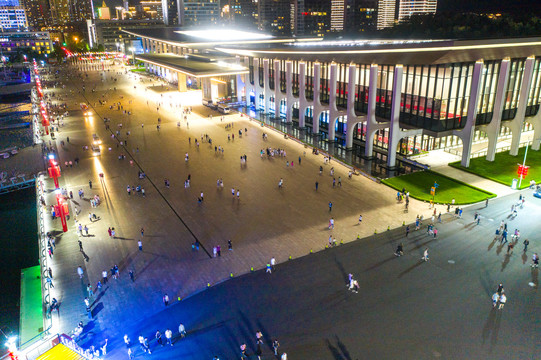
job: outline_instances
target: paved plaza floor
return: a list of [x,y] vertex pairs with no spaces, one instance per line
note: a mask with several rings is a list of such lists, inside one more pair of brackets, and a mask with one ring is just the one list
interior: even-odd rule
[[[471,303],[489,302],[491,287],[500,279],[492,274],[494,260],[486,260],[488,273],[474,275],[485,287],[479,291],[466,270],[455,278],[444,259],[421,266],[433,270],[430,274],[414,277],[420,255],[416,253],[397,265],[385,234],[379,241],[364,240],[329,251],[323,251],[331,233],[339,242],[350,243],[358,236],[362,238],[414,221],[417,213],[429,217],[433,210],[424,203],[411,200],[408,214],[396,201],[394,190],[358,175],[348,180],[348,169],[336,163],[324,164],[323,157],[306,148],[238,115],[207,117],[209,110],[196,103],[197,93],[189,93],[190,99],[151,83],[138,80],[120,70],[107,72],[87,72],[84,94],[80,78],[68,80],[65,88],[48,89],[65,98],[71,112],[56,141],[71,139],[58,149],[61,163],[79,158],[79,164],[71,168],[63,168],[61,186],[75,193],[70,205],[80,210],[78,221],[89,228],[89,236],[77,236],[72,216],[68,233],[61,234],[59,220],[48,220],[58,237],[52,268],[55,278],[54,296],[61,302],[59,314],[54,314],[57,332],[70,332],[85,315],[86,283],[96,284],[103,271],[118,263],[121,275],[119,280],[112,280],[92,299],[94,320],[86,328],[86,344],[110,339],[111,349],[123,349],[122,336],[142,326],[148,333],[154,321],[178,321],[177,309],[191,309],[190,327],[218,329],[217,320],[228,314],[228,304],[234,307],[235,321],[239,321],[239,309],[246,311],[247,322],[257,321],[253,312],[272,307],[289,308],[288,299],[307,299],[292,306],[291,311],[271,311],[279,325],[263,324],[283,338],[291,337],[291,351],[300,358],[312,351],[310,359],[325,348],[324,360],[332,347],[343,352],[340,343],[370,344],[370,331],[382,311],[389,313],[387,319],[393,319],[391,328],[400,328],[399,347],[406,348],[408,334],[417,330],[415,318],[419,313],[428,328],[445,322],[449,328],[461,324],[452,318]],[[485,255],[472,238],[465,242],[447,241],[441,250],[450,259],[468,253],[465,269],[477,269],[475,259]],[[344,273],[366,271],[371,305],[365,307],[358,302],[368,297],[359,294],[348,301],[343,291]],[[276,274],[288,272],[288,278],[258,288],[264,274],[239,276],[265,267],[272,256],[281,264]],[[393,342],[383,328],[373,333],[382,344],[374,355],[365,357],[362,353],[333,358],[372,358],[384,355]],[[252,324],[243,340],[235,330],[220,341],[228,344],[223,354],[231,354],[239,341],[248,342],[257,323]],[[339,310],[338,318],[346,321],[337,325],[337,337],[328,335],[329,345],[321,346],[320,325],[332,332],[333,312]],[[103,140],[101,156],[93,156],[82,147],[90,144],[94,132]],[[196,342],[192,350],[155,358],[209,358],[198,356],[201,346]],[[285,149],[288,157],[260,158],[259,151],[268,147]],[[423,299],[434,299],[447,280],[453,284],[443,295],[444,302],[419,301],[418,295],[424,294]],[[176,106],[177,102],[195,106],[186,123]],[[171,313],[163,312],[162,297],[166,292],[172,300]],[[94,116],[83,116],[78,105],[82,102],[89,102]],[[457,295],[459,281],[465,284],[464,294],[478,293],[470,299]],[[126,192],[127,185],[144,187],[146,195]],[[95,209],[90,207],[90,196],[101,196],[102,204]],[[343,185],[332,187],[331,166]],[[212,258],[212,247],[221,245],[222,257]],[[388,274],[404,271],[412,267],[398,279],[390,279]],[[107,232],[108,227],[115,227],[117,238],[111,239]],[[197,238],[201,243],[200,251],[193,251],[191,245]],[[77,265],[84,268],[85,276],[80,280],[76,271]],[[90,222],[88,212],[96,213],[101,220]],[[327,226],[332,216],[337,226],[331,232]],[[201,140],[202,133],[212,138],[212,145]],[[523,314],[512,325],[518,327],[527,316]],[[216,153],[213,146],[224,146],[224,155]],[[231,195],[231,187],[240,190],[240,198]],[[425,241],[419,239],[414,251],[419,252]],[[79,250],[78,239],[82,241],[86,261]],[[128,270],[135,272],[135,282],[129,281]],[[223,179],[224,189],[216,187],[217,179]],[[82,200],[76,195],[80,188],[86,192]],[[191,186],[185,189],[184,182],[190,174]],[[108,108],[120,101],[124,109]],[[232,251],[226,250],[229,238],[234,246]],[[143,171],[147,178],[139,180],[138,171]],[[54,195],[51,191],[46,201],[50,205]],[[52,191],[52,181],[46,180],[47,189]],[[242,155],[248,156],[245,165],[239,160]],[[170,179],[171,187],[165,187],[164,178]],[[224,129],[227,123],[233,123],[233,130]],[[141,252],[136,244],[141,238],[143,245]],[[103,118],[111,118],[107,130]],[[231,272],[236,279],[215,285],[230,278]],[[155,102],[164,102],[158,112]],[[118,140],[110,136],[120,130]],[[439,329],[430,336],[446,333]],[[442,352],[453,348],[451,341]],[[280,179],[284,181],[283,188],[277,187]],[[197,202],[202,191],[205,200]],[[228,142],[227,134],[236,136]],[[158,117],[162,127],[157,131]],[[327,204],[333,202],[332,213]]]

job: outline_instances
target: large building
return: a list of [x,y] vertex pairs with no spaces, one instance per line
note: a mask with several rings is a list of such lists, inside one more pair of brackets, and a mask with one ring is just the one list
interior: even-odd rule
[[220,13],[219,0],[179,0],[181,21],[179,22],[183,26],[198,26],[202,25],[207,26],[217,24],[220,18]]
[[122,30],[141,29],[148,27],[156,27],[163,26],[162,21],[156,20],[105,20],[95,19],[93,20],[87,20],[88,41],[91,48],[100,45],[104,46],[104,49],[108,51],[117,51],[133,47],[132,42],[135,38]]
[[398,22],[401,22],[409,18],[414,15],[418,15],[435,14],[437,9],[437,0],[400,0],[399,5],[398,18]]
[[35,52],[38,54],[50,54],[53,50],[52,42],[48,32],[12,31],[14,32],[4,32],[0,33],[0,52],[4,55],[12,55],[18,53],[28,54],[31,52]]
[[21,4],[26,10],[29,26],[35,30],[40,30],[50,25],[51,21],[50,4],[48,0],[23,0]]
[[[498,138],[510,138],[511,154],[517,154],[522,132],[533,130],[533,149],[538,150],[541,140],[541,38],[505,39],[474,41],[403,41],[384,40],[378,41],[306,41],[302,39],[262,39],[255,41],[209,38],[202,40],[193,33],[189,36],[184,32],[167,28],[167,32],[135,30],[130,34],[142,39],[145,55],[139,58],[151,71],[177,79],[179,84],[187,78],[177,75],[189,73],[188,66],[174,60],[192,54],[221,53],[222,63],[229,62],[219,80],[228,85],[228,92],[221,97],[245,104],[255,117],[260,113],[277,120],[276,125],[284,124],[283,129],[336,155],[379,159],[392,169],[397,165],[397,158],[441,148],[459,147],[463,166],[469,166],[473,141],[488,140],[487,160],[493,161]],[[230,75],[231,66],[237,66],[238,72]]]
[[21,7],[15,7],[7,6],[5,7],[0,7],[0,31],[4,31],[11,30],[19,28],[28,28],[28,23],[25,10]]

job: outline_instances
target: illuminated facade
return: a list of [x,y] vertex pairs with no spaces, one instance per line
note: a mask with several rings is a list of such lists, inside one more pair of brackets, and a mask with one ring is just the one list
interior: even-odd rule
[[400,0],[399,4],[398,21],[399,23],[405,20],[414,15],[435,14],[437,9],[437,0]]
[[245,104],[247,108],[283,123],[288,132],[309,142],[315,138],[323,140],[325,149],[332,149],[338,155],[348,153],[365,158],[378,158],[386,162],[389,168],[395,168],[397,156],[405,156],[446,147],[462,147],[462,165],[469,166],[473,142],[488,138],[487,159],[493,162],[498,138],[507,137],[511,140],[510,153],[517,155],[522,132],[534,130],[532,149],[538,150],[541,142],[541,38],[474,41],[314,41],[310,42],[288,39],[282,41],[262,40],[256,44],[244,41],[221,43],[210,41],[206,44],[193,45],[184,39],[175,40],[170,36],[162,41],[139,32],[146,53],[168,52],[171,46],[185,49],[172,54],[181,55],[206,48],[237,56],[238,64],[249,69],[248,74],[238,75],[235,80],[234,100]]
[[14,32],[4,32],[0,33],[0,52],[7,55],[19,52],[24,52],[34,51],[40,54],[50,54],[53,50],[52,42],[48,32],[39,32],[18,31]]
[[3,31],[11,29],[24,28],[28,28],[28,23],[25,10],[21,7],[0,7],[0,30]]
[[395,18],[396,0],[379,0],[378,4],[377,25],[377,31],[385,28],[394,26],[395,22]]

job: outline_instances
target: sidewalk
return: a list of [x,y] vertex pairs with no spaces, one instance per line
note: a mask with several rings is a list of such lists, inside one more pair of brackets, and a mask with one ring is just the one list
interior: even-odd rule
[[[60,163],[79,158],[79,165],[69,168],[62,167],[60,186],[75,194],[69,209],[73,215],[74,205],[81,210],[78,220],[89,227],[89,236],[78,237],[75,230],[74,215],[69,222],[67,233],[61,233],[59,220],[49,220],[47,228],[58,236],[52,268],[55,279],[54,296],[61,302],[56,331],[70,333],[81,319],[87,324],[85,309],[86,284],[91,283],[95,293],[92,306],[94,319],[84,330],[89,337],[82,340],[81,345],[103,342],[107,337],[111,347],[122,346],[122,336],[134,322],[163,310],[162,296],[167,293],[172,303],[230,278],[264,267],[273,256],[279,263],[325,249],[330,235],[345,243],[413,221],[418,213],[427,218],[433,213],[428,204],[411,200],[409,213],[403,212],[403,204],[396,204],[394,190],[360,176],[347,177],[348,169],[336,163],[325,165],[321,155],[304,154],[304,146],[237,115],[227,115],[222,123],[221,115],[193,102],[194,113],[178,127],[177,123],[181,117],[177,104],[193,105],[178,92],[153,92],[134,79],[134,74],[107,72],[107,81],[101,82],[99,72],[89,72],[85,84],[88,92],[79,95],[76,90],[82,86],[80,79],[69,80],[66,87],[49,90],[66,97],[70,114],[57,137],[57,144],[69,135],[70,143],[59,149]],[[120,267],[120,280],[110,279],[100,294],[95,288],[102,272],[116,264]],[[101,156],[93,156],[81,148],[89,144],[95,132],[103,140]],[[269,147],[285,149],[290,166],[286,166],[286,158],[259,156],[259,150]],[[108,104],[91,109],[95,116],[83,117],[79,107],[80,102],[97,103],[99,99],[106,99]],[[46,201],[49,206],[54,202],[53,181],[47,180],[48,196]],[[126,192],[127,185],[144,187],[147,195]],[[89,198],[98,194],[103,202],[96,208],[90,208]],[[335,178],[341,177],[343,186],[332,187],[331,167],[335,168]],[[212,247],[221,245],[221,257],[211,259],[205,252],[212,254]],[[108,107],[118,101],[132,116]],[[118,130],[127,145],[123,146],[110,135]],[[191,250],[195,235],[202,243],[200,252]],[[111,240],[107,233],[108,227],[116,227],[117,238]],[[212,146],[201,141],[201,134],[208,134],[213,140]],[[77,243],[80,238],[89,261],[85,261]],[[101,220],[93,222],[88,220],[88,212],[96,213]],[[216,144],[225,147],[223,156],[212,150]],[[117,76],[116,91],[111,90],[110,76]],[[327,228],[331,216],[337,221],[333,232]],[[182,185],[190,173],[192,185],[188,190]],[[86,273],[80,280],[75,269],[81,265]],[[240,199],[231,196],[231,187],[240,190]],[[110,118],[110,130],[105,129],[102,117]],[[223,190],[215,186],[219,177],[225,182]],[[128,278],[128,270],[135,271],[135,283]],[[248,156],[246,165],[240,165],[240,155]],[[85,191],[85,200],[78,199],[78,189]],[[205,196],[202,204],[196,202],[202,190]],[[161,131],[156,130],[157,117],[161,118]],[[226,250],[229,238],[233,244],[233,251]],[[234,123],[232,131],[224,129],[227,123]],[[138,179],[140,169],[147,175],[145,179]],[[164,186],[164,178],[170,179],[171,188]],[[279,179],[284,178],[284,187],[278,190]],[[141,238],[144,250],[138,250],[137,242]],[[156,112],[156,102],[163,102],[160,110]],[[235,135],[235,140],[227,141],[227,134]],[[330,200],[334,205],[331,213],[327,207]],[[261,139],[263,131],[267,132],[268,140]],[[244,130],[242,138],[238,137],[238,129]],[[319,181],[319,190],[315,192],[315,181]],[[206,117],[208,111],[214,114],[212,119]],[[361,213],[363,217],[362,225],[357,221]],[[184,160],[185,153],[189,153],[189,161]],[[104,172],[102,182],[97,174]],[[199,147],[194,144],[197,138],[201,143]],[[127,159],[118,160],[121,153]],[[319,176],[319,166],[325,169]],[[436,211],[446,212],[443,206]],[[88,180],[94,183],[90,190]]]
[[428,155],[417,160],[430,166],[433,171],[438,172],[482,189],[495,193],[498,197],[507,195],[517,192],[510,187],[476,175],[468,172],[457,169],[448,165],[448,163],[462,160],[459,156],[448,153],[441,149],[432,151]]

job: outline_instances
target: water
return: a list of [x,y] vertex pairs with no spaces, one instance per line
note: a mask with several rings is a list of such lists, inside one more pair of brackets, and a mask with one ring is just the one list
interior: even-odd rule
[[[29,188],[0,196],[0,275],[2,279],[2,291],[0,291],[0,326],[3,331],[17,333],[19,326],[20,275],[20,269],[39,264],[39,249],[37,237],[37,213],[35,188]],[[0,334],[0,343],[5,343],[3,338]]]

